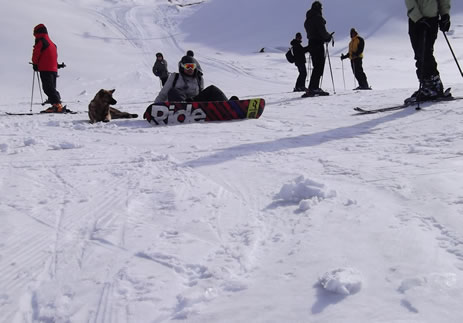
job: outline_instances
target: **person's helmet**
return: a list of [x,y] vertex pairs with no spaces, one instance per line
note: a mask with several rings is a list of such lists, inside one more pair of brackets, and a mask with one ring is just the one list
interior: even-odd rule
[[156,57],[160,57],[163,58],[163,54],[161,52],[157,52],[159,53],[156,53]]
[[186,53],[187,57],[188,56],[194,57],[194,52],[192,50],[188,50]]
[[179,72],[183,74],[184,74],[186,68],[187,69],[193,69],[196,75],[197,68],[197,64],[196,61],[193,57],[189,56],[183,56],[178,65],[179,67]]

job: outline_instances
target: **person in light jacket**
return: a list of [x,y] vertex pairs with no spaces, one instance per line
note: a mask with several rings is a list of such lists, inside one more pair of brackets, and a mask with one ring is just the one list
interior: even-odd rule
[[408,31],[416,62],[416,72],[420,85],[419,89],[412,94],[413,95],[404,101],[407,103],[420,101],[433,100],[443,95],[443,86],[437,66],[437,63],[434,56],[434,44],[437,38],[439,28],[444,32],[448,31],[450,27],[450,9],[451,7],[450,0],[405,0],[405,2],[409,19],[408,24]]

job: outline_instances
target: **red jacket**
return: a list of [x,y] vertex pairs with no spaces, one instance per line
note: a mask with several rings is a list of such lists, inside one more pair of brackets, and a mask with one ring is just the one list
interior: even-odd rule
[[51,41],[45,29],[45,30],[39,28],[38,33],[34,33],[35,39],[36,37],[34,48],[33,47],[32,63],[38,66],[38,71],[46,71],[57,72],[57,48],[55,44]]

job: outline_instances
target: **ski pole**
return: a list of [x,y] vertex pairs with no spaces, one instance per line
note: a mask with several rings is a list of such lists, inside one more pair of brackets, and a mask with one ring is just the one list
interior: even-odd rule
[[333,89],[333,93],[336,94],[335,86],[334,81],[332,68],[329,54],[328,43],[326,45],[326,51],[329,64],[330,72],[332,81]]
[[463,73],[458,61],[451,45],[446,34],[446,32],[442,31],[443,34],[451,52],[456,63],[462,77],[463,77]]
[[34,94],[35,77],[35,71],[33,70],[32,86],[31,94],[31,98],[30,111],[32,113],[33,98]]
[[39,72],[37,71],[36,70],[36,75],[37,77],[39,90],[41,98],[42,104],[43,105],[46,103],[43,101],[43,97],[41,88],[41,84],[39,76]]
[[343,81],[344,87],[344,91],[346,91],[346,85],[345,78],[344,67],[343,60],[341,60],[342,66],[342,71]]

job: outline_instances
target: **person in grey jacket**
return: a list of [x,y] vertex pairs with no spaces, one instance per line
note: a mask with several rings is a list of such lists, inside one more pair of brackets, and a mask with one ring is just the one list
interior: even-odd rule
[[420,85],[419,89],[412,94],[413,95],[404,101],[408,103],[420,101],[433,100],[443,95],[443,86],[437,66],[437,63],[434,56],[434,44],[437,38],[439,28],[444,32],[448,31],[450,27],[450,0],[405,0],[409,22],[409,35],[416,62],[416,72]]
[[160,78],[162,85],[163,86],[164,86],[169,76],[168,67],[167,61],[163,58],[163,54],[159,52],[156,55],[156,60],[153,66],[152,70],[154,75]]
[[196,60],[190,56],[183,56],[178,65],[179,69],[179,73],[171,73],[168,78],[164,86],[159,93],[154,102],[181,102],[204,101],[225,101],[228,99],[220,89],[213,85],[204,88],[204,83],[203,74],[198,71]]

